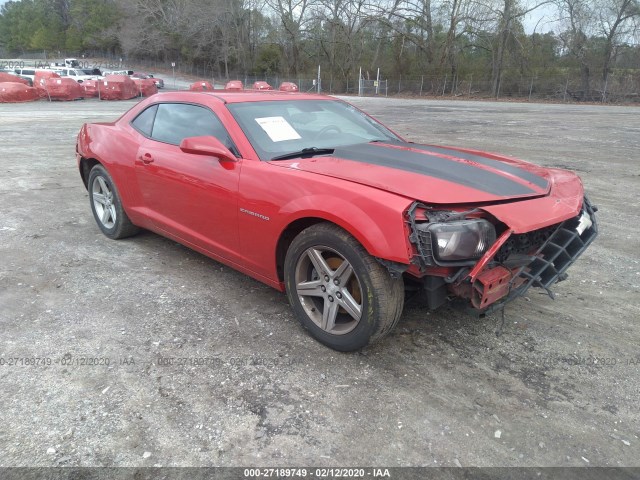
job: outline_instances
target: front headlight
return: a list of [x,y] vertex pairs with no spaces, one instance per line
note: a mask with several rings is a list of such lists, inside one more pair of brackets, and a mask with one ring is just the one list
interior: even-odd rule
[[496,240],[496,232],[494,227],[490,222],[480,219],[473,219],[440,223],[432,223],[427,227],[431,235],[433,252],[436,259],[440,261],[446,262],[479,259]]

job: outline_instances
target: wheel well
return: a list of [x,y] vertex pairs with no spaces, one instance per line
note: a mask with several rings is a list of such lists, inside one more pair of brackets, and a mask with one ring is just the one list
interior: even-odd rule
[[284,266],[286,254],[293,239],[301,232],[312,225],[325,222],[333,223],[321,218],[310,217],[308,218],[299,219],[291,223],[281,234],[276,249],[276,264],[278,277],[280,281],[284,281]]
[[80,171],[81,177],[86,188],[88,188],[88,180],[89,174],[91,170],[95,165],[101,163],[94,159],[86,159],[82,158],[80,164]]

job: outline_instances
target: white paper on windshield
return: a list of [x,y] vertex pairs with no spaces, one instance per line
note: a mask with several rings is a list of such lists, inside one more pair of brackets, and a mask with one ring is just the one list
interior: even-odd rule
[[291,125],[281,116],[274,117],[270,117],[256,118],[256,121],[267,134],[273,142],[278,142],[283,141],[300,139],[301,137]]

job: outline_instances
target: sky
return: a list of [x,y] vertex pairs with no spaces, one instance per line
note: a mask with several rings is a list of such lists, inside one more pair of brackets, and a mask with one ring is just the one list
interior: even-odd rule
[[526,33],[546,33],[550,31],[557,30],[559,25],[557,19],[558,14],[556,6],[551,5],[544,5],[526,15],[523,23]]

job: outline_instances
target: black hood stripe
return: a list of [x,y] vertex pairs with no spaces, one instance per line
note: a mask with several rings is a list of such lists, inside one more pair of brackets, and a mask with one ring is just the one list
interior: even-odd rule
[[[502,175],[468,164],[432,155],[393,148],[384,148],[384,144],[359,144],[336,148],[333,157],[407,171],[444,180],[498,196],[520,196],[533,195],[538,193],[525,185]],[[416,145],[407,143],[399,144],[393,143],[392,145],[400,145],[415,149]]]
[[514,165],[507,164],[503,162],[473,154],[452,149],[423,145],[405,144],[401,146],[408,146],[418,150],[455,157],[470,161],[496,169],[514,176],[531,183],[546,191],[548,188],[548,183],[546,179],[526,170],[520,168]]

